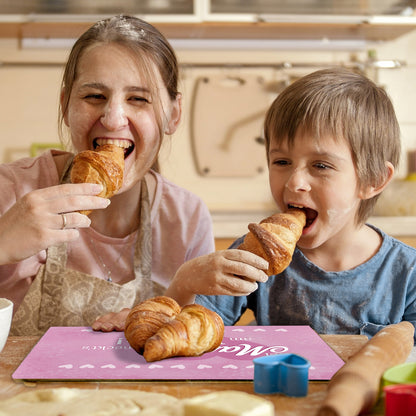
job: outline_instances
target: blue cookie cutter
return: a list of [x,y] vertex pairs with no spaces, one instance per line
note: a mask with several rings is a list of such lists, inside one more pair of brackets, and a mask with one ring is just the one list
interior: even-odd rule
[[308,374],[311,363],[303,357],[296,354],[280,354],[276,355],[270,355],[253,359],[254,367],[254,392],[262,394],[268,394],[281,393],[288,396],[301,397],[306,396],[308,391]]

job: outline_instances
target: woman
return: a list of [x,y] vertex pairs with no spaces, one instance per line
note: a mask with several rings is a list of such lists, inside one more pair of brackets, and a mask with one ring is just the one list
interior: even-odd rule
[[[198,197],[168,181],[153,170],[164,135],[173,135],[181,119],[181,95],[178,91],[178,66],[174,51],[160,32],[151,25],[135,17],[117,16],[97,22],[78,39],[71,51],[63,75],[60,109],[60,127],[69,130],[68,151],[49,151],[34,159],[27,158],[0,167],[0,296],[13,300],[16,309],[10,334],[16,335],[43,334],[50,326],[91,325],[98,316],[130,307],[146,298],[164,293],[177,269],[185,261],[214,250],[211,220],[207,208]],[[102,186],[95,184],[71,184],[69,180],[73,154],[85,150],[93,150],[101,144],[112,144],[124,148],[125,166],[123,186],[110,200],[98,196]],[[81,214],[81,210],[93,210],[88,216]]]

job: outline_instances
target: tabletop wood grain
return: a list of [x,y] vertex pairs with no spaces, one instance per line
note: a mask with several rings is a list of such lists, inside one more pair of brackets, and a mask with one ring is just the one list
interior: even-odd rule
[[[0,400],[5,399],[19,393],[35,389],[65,387],[100,389],[122,388],[163,393],[172,395],[180,399],[215,391],[226,390],[236,390],[254,394],[253,382],[249,381],[136,381],[46,381],[31,382],[17,381],[12,379],[12,374],[37,342],[40,337],[28,336],[9,338],[4,349],[0,354]],[[267,395],[261,396],[273,402],[278,416],[314,415],[325,397],[327,382],[310,381],[307,396],[300,398],[287,397],[281,394]],[[361,348],[367,340],[366,336],[352,335],[321,335],[324,341],[345,361]],[[383,405],[381,400],[375,407],[370,415],[383,415]]]

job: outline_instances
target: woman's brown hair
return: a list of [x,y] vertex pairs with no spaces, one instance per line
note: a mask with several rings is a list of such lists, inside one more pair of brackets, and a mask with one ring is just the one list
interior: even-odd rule
[[61,140],[66,148],[70,148],[70,140],[64,138],[64,118],[68,108],[73,84],[77,77],[77,67],[80,59],[85,51],[93,45],[101,43],[115,43],[132,52],[144,73],[147,81],[153,88],[152,99],[157,109],[156,114],[158,121],[161,139],[163,135],[162,122],[162,107],[157,95],[155,74],[154,69],[158,70],[170,98],[174,100],[178,94],[178,64],[175,52],[163,34],[150,24],[136,17],[124,15],[120,15],[98,21],[77,39],[72,48],[65,67],[61,87],[61,102],[58,122]]

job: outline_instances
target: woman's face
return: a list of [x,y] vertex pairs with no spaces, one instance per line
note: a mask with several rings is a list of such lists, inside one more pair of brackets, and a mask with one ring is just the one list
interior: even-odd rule
[[[125,172],[122,193],[142,178],[152,165],[156,158],[160,147],[161,136],[156,115],[157,106],[151,96],[151,89],[141,71],[131,52],[115,44],[97,44],[84,51],[77,65],[77,77],[73,85],[67,111],[64,118],[65,124],[69,127],[73,146],[77,152],[88,149],[93,150],[100,144],[111,143],[124,148],[125,154]],[[155,66],[157,92],[163,109],[162,113],[163,133],[173,134],[179,122],[181,113],[180,97],[172,102]]]

